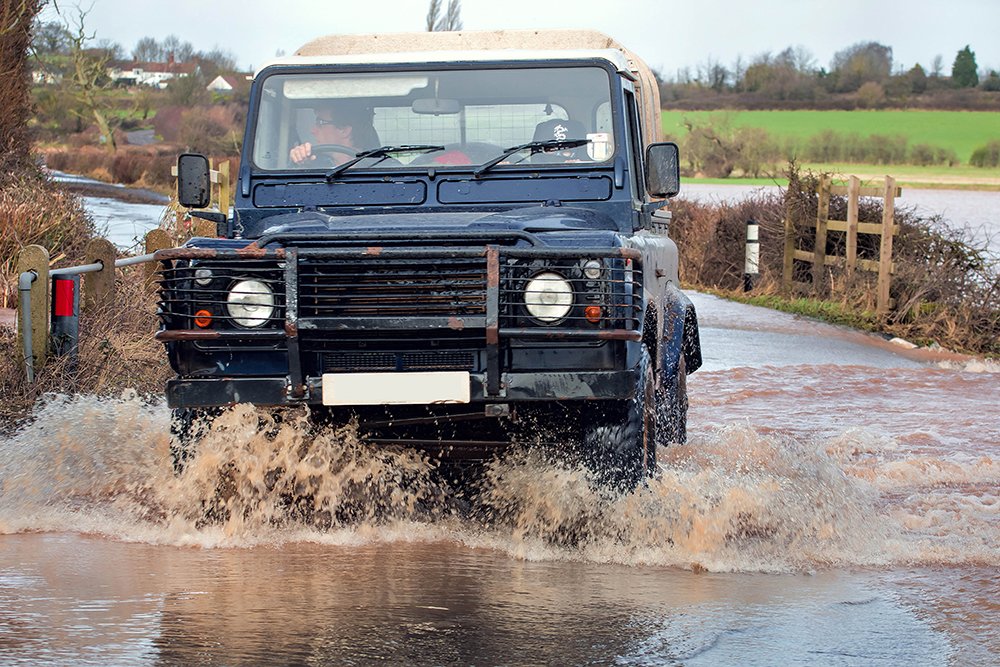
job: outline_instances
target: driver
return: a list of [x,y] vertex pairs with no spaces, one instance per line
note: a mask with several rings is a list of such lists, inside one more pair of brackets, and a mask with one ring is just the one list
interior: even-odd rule
[[[333,167],[350,160],[359,151],[378,147],[380,142],[372,124],[372,110],[342,103],[330,102],[314,109],[315,119],[311,131],[316,143],[306,142],[291,148],[289,158],[294,164],[302,166],[318,158],[313,147],[319,147],[323,157],[328,159]],[[323,145],[336,145],[340,150],[322,150]]]

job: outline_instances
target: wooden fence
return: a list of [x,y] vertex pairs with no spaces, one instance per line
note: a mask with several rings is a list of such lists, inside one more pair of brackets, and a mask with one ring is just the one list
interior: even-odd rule
[[[884,183],[862,187],[859,177],[850,176],[846,185],[833,184],[829,176],[822,176],[819,182],[817,215],[815,221],[810,221],[809,226],[815,228],[815,243],[812,251],[796,248],[796,227],[793,212],[786,209],[783,278],[783,287],[789,292],[794,286],[794,261],[812,263],[812,282],[808,286],[818,293],[824,289],[828,267],[843,267],[847,284],[851,284],[856,270],[878,273],[877,312],[882,315],[891,308],[890,296],[891,276],[894,271],[892,260],[893,237],[898,231],[898,226],[894,224],[895,201],[902,193],[891,176],[886,176]],[[881,224],[858,222],[859,200],[861,196],[882,197],[884,205]],[[858,234],[880,235],[878,260],[858,259]],[[830,197],[835,195],[848,196],[847,220],[829,220]],[[826,254],[828,231],[846,232],[845,256]]]

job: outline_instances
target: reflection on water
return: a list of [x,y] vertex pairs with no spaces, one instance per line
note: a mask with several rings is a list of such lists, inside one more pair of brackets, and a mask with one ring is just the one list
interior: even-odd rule
[[[880,588],[880,574],[738,575],[568,562],[512,560],[489,550],[470,550],[452,542],[416,543],[402,541],[334,547],[303,543],[277,549],[233,550],[168,549],[56,535],[41,537],[20,535],[6,539],[5,566],[15,562],[24,574],[16,582],[0,574],[1,622],[17,629],[16,655],[72,664],[145,663],[170,664],[440,664],[670,664],[715,665],[942,664],[951,651],[945,636]],[[100,563],[77,557],[81,553],[100,553]]]

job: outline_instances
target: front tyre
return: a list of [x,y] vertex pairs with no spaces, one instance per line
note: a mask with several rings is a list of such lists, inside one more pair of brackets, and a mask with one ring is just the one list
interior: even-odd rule
[[583,447],[587,464],[600,483],[614,490],[624,493],[633,491],[655,466],[655,438],[656,422],[654,409],[655,391],[655,377],[648,349],[643,345],[637,367],[635,392],[632,399],[597,405],[591,416],[584,415]]

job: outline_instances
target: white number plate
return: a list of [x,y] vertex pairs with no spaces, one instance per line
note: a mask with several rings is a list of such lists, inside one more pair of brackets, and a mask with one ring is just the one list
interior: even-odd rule
[[470,374],[465,371],[443,371],[439,372],[376,373],[330,373],[322,375],[322,401],[324,405],[343,405],[427,404],[440,403],[468,403],[470,399]]

